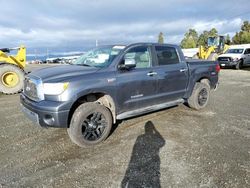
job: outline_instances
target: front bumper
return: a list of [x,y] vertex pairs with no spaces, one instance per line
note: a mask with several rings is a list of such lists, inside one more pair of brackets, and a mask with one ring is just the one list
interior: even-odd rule
[[237,65],[239,61],[219,61],[220,66],[223,67],[232,67]]
[[36,124],[38,124],[43,127],[50,127],[67,128],[68,124],[69,110],[71,106],[71,102],[65,102],[45,101],[35,102],[26,97],[23,93],[21,93],[20,98],[21,107],[23,111],[30,120]]

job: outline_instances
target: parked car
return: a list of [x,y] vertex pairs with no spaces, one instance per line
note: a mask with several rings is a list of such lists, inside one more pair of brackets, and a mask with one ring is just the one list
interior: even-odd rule
[[235,67],[236,69],[240,69],[244,67],[245,66],[250,66],[250,45],[241,45],[237,46],[233,46],[228,49],[225,54],[218,56],[218,60],[221,67]]
[[24,82],[25,87],[20,97],[22,108],[26,115],[34,122],[43,127],[51,127],[66,128],[70,137],[73,142],[82,147],[99,143],[107,138],[110,133],[111,127],[119,120],[143,114],[187,102],[190,107],[197,110],[203,109],[207,104],[210,97],[210,91],[217,87],[220,68],[219,63],[212,61],[208,61],[194,60],[186,61],[179,46],[167,44],[139,43],[126,46],[119,46],[115,45],[99,47],[88,52],[75,61],[72,65],[58,66],[35,71],[29,74]]

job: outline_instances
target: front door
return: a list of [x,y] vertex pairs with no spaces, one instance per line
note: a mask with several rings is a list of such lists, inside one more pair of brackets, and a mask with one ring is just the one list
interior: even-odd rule
[[130,58],[134,59],[136,63],[136,67],[129,70],[118,70],[116,80],[117,78],[118,88],[117,95],[119,99],[118,104],[118,113],[136,110],[136,109],[141,108],[152,105],[153,103],[156,92],[156,76],[152,72],[152,60],[149,46],[136,46],[131,48],[126,51],[120,64],[124,63],[124,58]]

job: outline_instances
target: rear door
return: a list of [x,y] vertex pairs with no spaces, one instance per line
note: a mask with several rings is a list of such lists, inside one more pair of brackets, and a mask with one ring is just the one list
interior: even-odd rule
[[119,107],[118,112],[119,113],[130,111],[152,105],[154,103],[154,99],[156,94],[157,84],[156,76],[152,72],[152,65],[151,50],[150,46],[144,45],[140,45],[138,46],[132,47],[126,51],[120,64],[124,63],[125,57],[134,59],[136,62],[136,67],[132,69],[128,70],[118,70],[116,80],[117,78],[118,88],[117,95]]
[[188,68],[186,62],[182,62],[179,57],[177,50],[174,46],[161,45],[157,45],[154,47],[155,55],[155,59],[156,63],[154,67],[154,72],[158,73],[157,74],[157,95],[158,101],[165,102],[171,101],[183,98],[184,94],[185,95],[188,82]]

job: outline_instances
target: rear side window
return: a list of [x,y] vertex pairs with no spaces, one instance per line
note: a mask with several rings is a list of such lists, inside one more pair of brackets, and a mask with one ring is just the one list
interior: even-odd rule
[[177,54],[176,49],[174,47],[160,46],[156,46],[155,48],[157,56],[158,62],[158,63],[160,66],[164,65],[175,64],[179,63],[179,58]]

